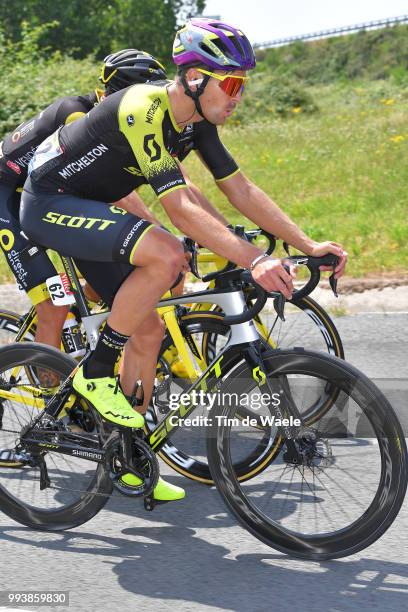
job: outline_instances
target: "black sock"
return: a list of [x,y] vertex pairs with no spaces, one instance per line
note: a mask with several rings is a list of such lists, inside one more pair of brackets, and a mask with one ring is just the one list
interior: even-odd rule
[[84,375],[88,378],[114,377],[114,372],[115,364],[121,352],[129,337],[115,331],[106,322],[106,324],[99,338],[96,348],[84,365]]

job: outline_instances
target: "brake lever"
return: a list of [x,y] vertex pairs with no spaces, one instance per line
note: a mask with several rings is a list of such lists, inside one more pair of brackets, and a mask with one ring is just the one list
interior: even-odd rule
[[275,311],[278,317],[283,321],[285,321],[284,311],[286,300],[285,296],[281,293],[279,293],[274,299],[273,303]]
[[197,260],[197,250],[195,241],[188,237],[183,238],[183,247],[185,252],[190,252],[191,256],[189,263],[190,271],[196,278],[201,279],[198,269]]
[[329,278],[329,283],[333,293],[337,299],[339,296],[338,297],[337,287],[338,279],[336,279],[334,273],[334,268],[332,273]]
[[[274,303],[273,301],[275,311],[279,318],[283,321],[285,321],[284,311],[286,302],[286,298],[285,297],[282,293],[278,293],[278,294],[274,299]],[[283,263],[283,266],[285,270],[288,274],[290,274],[290,270],[289,266],[285,263]]]
[[283,247],[285,251],[289,257],[291,256],[288,243],[284,241],[283,243]]

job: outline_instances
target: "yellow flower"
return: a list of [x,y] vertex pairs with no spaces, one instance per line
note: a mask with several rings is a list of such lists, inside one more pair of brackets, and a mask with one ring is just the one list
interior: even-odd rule
[[299,113],[303,110],[302,109],[301,107],[294,107],[293,109],[292,107],[292,112],[295,113]]
[[281,158],[277,158],[276,161],[277,164],[280,164],[284,162],[285,161]]
[[390,99],[384,99],[380,101],[386,105],[390,105],[394,104],[395,100],[392,98],[388,98]]
[[405,137],[402,135],[396,135],[398,136],[391,137],[390,140],[391,141],[395,143],[397,143],[401,142],[405,140]]

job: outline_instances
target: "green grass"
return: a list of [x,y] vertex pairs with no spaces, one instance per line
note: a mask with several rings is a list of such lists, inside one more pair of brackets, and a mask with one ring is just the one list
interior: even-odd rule
[[[351,255],[347,271],[351,276],[364,276],[367,272],[401,271],[408,268],[408,125],[406,119],[408,112],[408,91],[379,80],[352,86],[332,85],[311,89],[313,97],[318,103],[320,112],[308,115],[297,112],[289,119],[271,119],[259,117],[259,123],[222,128],[222,138],[246,175],[269,194],[298,225],[316,240],[335,240],[341,243]],[[219,191],[208,174],[203,172],[201,164],[191,154],[186,165],[193,179],[233,223],[245,223],[242,217],[232,208]],[[164,220],[159,203],[145,190],[155,212]]]
[[[386,81],[370,81],[345,85],[335,84],[308,89],[320,110],[311,114],[292,112],[290,118],[278,118],[273,114],[256,114],[256,109],[247,102],[244,118],[232,120],[235,124],[221,129],[221,137],[246,175],[269,194],[301,228],[317,240],[336,240],[346,248],[350,255],[347,273],[353,276],[363,276],[369,272],[402,271],[408,268],[408,123],[408,90]],[[231,222],[249,225],[229,204],[193,154],[185,161],[192,178]],[[141,195],[165,224],[169,226],[168,219],[148,186],[142,188]],[[3,258],[0,267],[0,278],[3,283],[12,278]]]

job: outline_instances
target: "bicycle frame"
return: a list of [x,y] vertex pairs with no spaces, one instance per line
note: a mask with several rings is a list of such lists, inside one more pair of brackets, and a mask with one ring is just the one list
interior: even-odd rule
[[[183,426],[183,419],[187,418],[196,407],[194,400],[195,392],[200,391],[209,392],[217,388],[217,382],[221,379],[238,363],[244,358],[250,365],[253,378],[260,386],[267,385],[267,378],[263,370],[261,354],[265,347],[265,343],[261,340],[252,320],[251,321],[232,326],[231,335],[226,345],[222,350],[185,392],[189,398],[189,402],[184,402],[175,410],[170,412],[148,435],[148,443],[154,452],[158,452],[170,439],[177,429]],[[188,303],[203,303],[210,296],[212,301],[220,306],[227,316],[242,314],[246,307],[246,303],[243,293],[240,289],[229,289],[227,290],[205,291],[186,295],[181,297],[164,299],[159,302],[158,308],[167,308]],[[59,397],[70,392],[69,381],[75,374],[75,369],[61,388],[58,394],[51,399],[44,411],[48,416],[55,417],[60,413],[61,405]],[[81,449],[77,445],[73,446],[73,441],[81,439],[81,435],[69,433],[70,444],[65,445],[56,443],[51,446],[53,451],[68,454],[77,453]],[[85,454],[82,456],[92,461],[100,462],[104,460],[104,454],[101,450],[92,457]],[[36,439],[29,439],[29,433],[25,439],[32,447],[37,445]],[[47,443],[42,443],[42,449],[47,448]],[[82,436],[84,440],[88,440],[89,436]],[[65,437],[65,431],[60,434]],[[89,451],[82,449],[84,453]],[[42,414],[35,421],[39,420]]]

